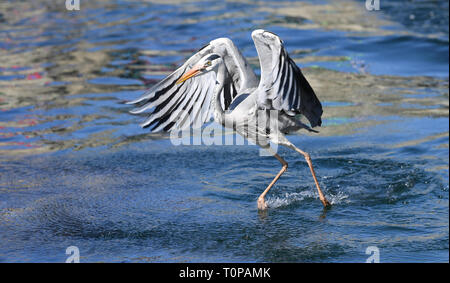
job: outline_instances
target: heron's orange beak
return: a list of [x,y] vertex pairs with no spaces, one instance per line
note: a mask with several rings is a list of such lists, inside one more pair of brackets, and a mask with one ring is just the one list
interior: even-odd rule
[[184,75],[177,80],[176,84],[179,84],[187,80],[192,77],[193,77],[199,73],[200,73],[200,67],[198,67],[194,66],[191,70],[187,71]]

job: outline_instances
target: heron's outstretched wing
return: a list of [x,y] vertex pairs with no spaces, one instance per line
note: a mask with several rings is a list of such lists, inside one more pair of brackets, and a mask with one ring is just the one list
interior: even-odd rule
[[270,109],[282,110],[291,115],[300,114],[304,115],[309,121],[312,127],[321,126],[322,107],[312,88],[302,73],[300,69],[289,56],[285,48],[281,39],[276,35],[270,32],[262,30],[255,30],[252,35],[260,61],[261,69],[261,78],[258,89],[257,103],[261,108]]
[[183,129],[192,125],[200,126],[210,120],[212,115],[211,100],[215,83],[215,75],[211,72],[190,79],[178,85],[176,82],[182,75],[199,61],[202,57],[212,53],[219,54],[223,60],[227,70],[227,76],[222,93],[219,94],[223,109],[227,109],[235,97],[244,90],[257,87],[258,81],[256,76],[250,66],[237,48],[229,38],[220,38],[210,42],[191,57],[179,68],[163,80],[148,90],[140,98],[127,103],[140,106],[131,112],[136,113],[149,112],[149,117],[141,126],[146,127],[150,127],[152,131],[169,131],[173,129]]
[[[212,116],[212,100],[216,77],[215,72],[208,72],[191,78],[180,84],[176,83],[178,79],[204,56],[213,52],[214,46],[208,44],[191,57],[180,67],[167,77],[144,93],[141,97],[127,103],[139,106],[130,112],[136,114],[145,112],[149,113],[148,118],[140,125],[145,128],[149,127],[153,132],[162,131],[181,130],[190,126],[199,127],[205,123],[210,121]],[[220,96],[223,109],[226,109],[237,94],[235,84],[228,73],[224,87]]]

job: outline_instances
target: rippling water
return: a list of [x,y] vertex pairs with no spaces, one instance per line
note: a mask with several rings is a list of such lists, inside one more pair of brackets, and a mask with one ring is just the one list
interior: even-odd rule
[[[80,249],[81,261],[146,262],[288,262],[365,262],[367,246],[378,246],[381,262],[449,262],[449,193],[449,64],[448,1],[381,1],[381,11],[367,12],[362,1],[279,2],[271,1],[81,1],[81,11],[66,11],[63,1],[0,1],[0,261],[26,261],[65,262],[65,248],[74,245]],[[323,211],[306,163],[297,153],[284,149],[279,150],[291,166],[268,195],[269,211],[257,213],[256,199],[279,169],[279,163],[271,157],[259,157],[259,149],[253,146],[173,146],[166,136],[148,133],[137,126],[143,117],[130,115],[124,101],[133,99],[173,70],[201,46],[217,37],[230,36],[256,70],[260,67],[250,34],[256,28],[268,29],[280,35],[289,51],[315,89],[324,106],[323,126],[319,134],[299,133],[288,137],[298,146],[311,154],[320,182],[334,206],[329,210]]]

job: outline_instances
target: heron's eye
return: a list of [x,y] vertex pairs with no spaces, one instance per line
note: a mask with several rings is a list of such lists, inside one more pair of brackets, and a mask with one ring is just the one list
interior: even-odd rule
[[212,65],[211,61],[207,61],[205,64],[206,67],[207,65],[207,67]]

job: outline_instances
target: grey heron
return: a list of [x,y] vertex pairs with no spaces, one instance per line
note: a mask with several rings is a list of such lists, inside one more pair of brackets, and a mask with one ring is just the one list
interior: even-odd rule
[[[137,99],[127,103],[137,105],[130,113],[149,113],[148,118],[140,125],[154,132],[161,131],[169,132],[207,123],[213,116],[214,121],[227,128],[231,128],[237,133],[270,152],[281,163],[282,168],[258,198],[257,206],[260,211],[268,208],[264,197],[288,167],[288,163],[270,147],[270,142],[290,148],[301,154],[306,160],[317,188],[320,200],[325,207],[330,206],[330,202],[325,197],[317,180],[310,155],[295,146],[286,138],[285,134],[302,128],[311,131],[312,127],[321,126],[322,105],[298,66],[289,56],[281,39],[274,33],[259,29],[251,33],[260,60],[261,76],[259,80],[246,60],[230,39],[226,38],[215,39],[201,49],[170,75],[152,87]],[[309,121],[311,128],[300,121],[298,114],[305,116]],[[258,121],[268,122],[274,119],[276,123],[258,123]]]

